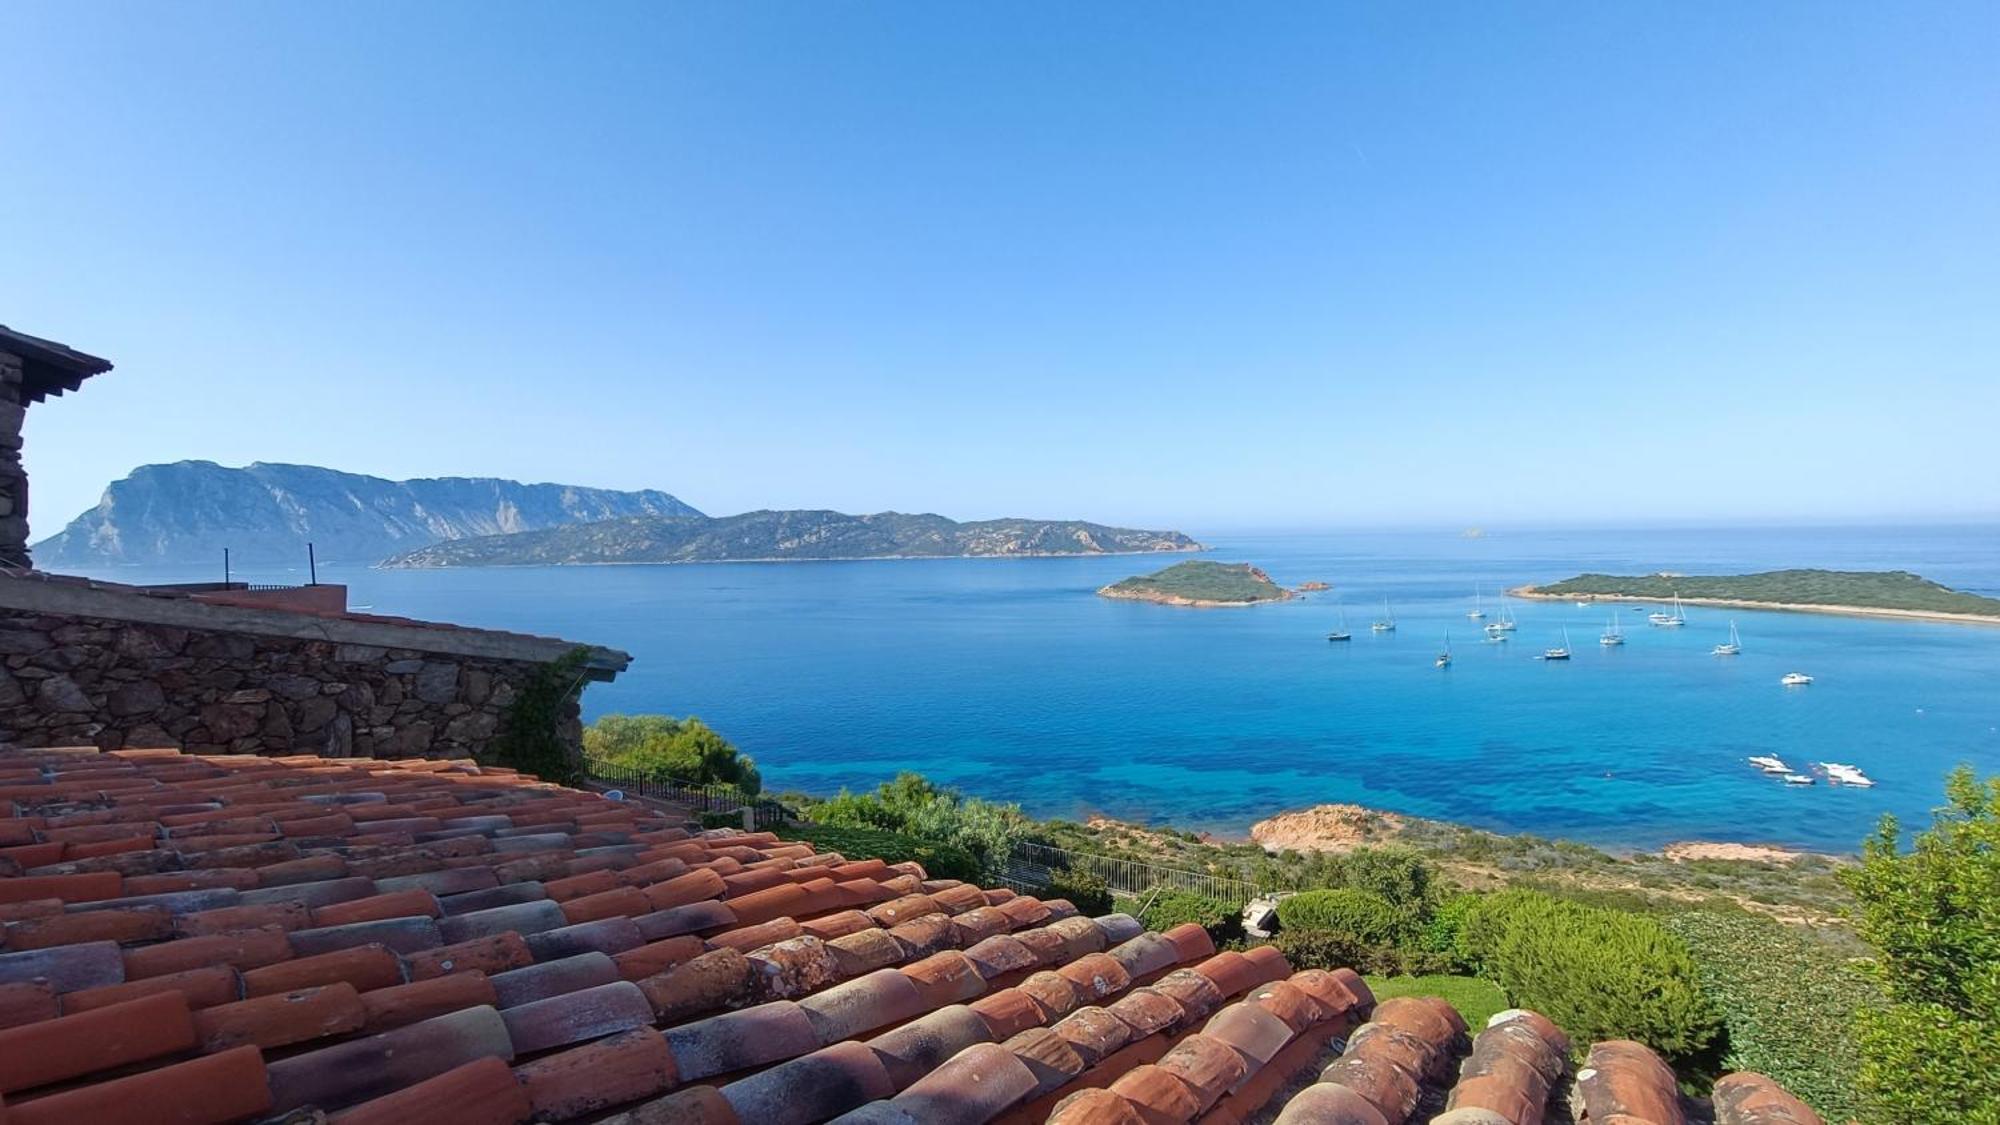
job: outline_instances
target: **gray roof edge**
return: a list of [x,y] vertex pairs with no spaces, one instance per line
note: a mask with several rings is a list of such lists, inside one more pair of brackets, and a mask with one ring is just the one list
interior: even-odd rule
[[633,657],[623,651],[547,637],[458,626],[432,627],[322,615],[286,610],[216,605],[179,597],[152,595],[130,589],[107,588],[79,580],[50,580],[36,576],[0,576],[0,610],[118,620],[154,625],[411,650],[459,656],[540,663],[551,662],[580,647],[589,650],[584,667],[589,678],[607,682],[628,667]]

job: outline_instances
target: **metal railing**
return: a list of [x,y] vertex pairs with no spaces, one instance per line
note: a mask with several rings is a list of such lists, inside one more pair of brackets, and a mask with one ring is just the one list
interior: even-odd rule
[[602,759],[585,757],[585,773],[591,780],[641,796],[679,804],[696,813],[739,813],[746,808],[751,809],[754,826],[761,828],[801,822],[802,818],[798,812],[776,801],[748,793],[732,786],[645,775]]
[[1255,883],[1232,877],[1165,867],[1133,860],[1073,851],[1048,845],[1023,842],[1012,847],[1006,881],[1023,889],[1046,887],[1055,874],[1065,871],[1082,871],[1102,879],[1113,892],[1135,896],[1162,889],[1192,891],[1239,907],[1261,893]]

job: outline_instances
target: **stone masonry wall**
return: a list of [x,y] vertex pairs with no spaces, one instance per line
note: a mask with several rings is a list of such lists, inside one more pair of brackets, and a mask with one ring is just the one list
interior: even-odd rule
[[[482,757],[509,704],[538,667],[537,663],[102,619],[0,610],[0,741],[26,746],[95,744],[101,748],[177,746],[194,753],[315,754],[331,757]],[[563,737],[580,755],[581,727],[574,700],[563,722]]]
[[22,461],[22,430],[25,408],[21,395],[23,372],[20,357],[0,349],[0,565],[18,567],[29,566],[28,537],[28,499],[27,478]]

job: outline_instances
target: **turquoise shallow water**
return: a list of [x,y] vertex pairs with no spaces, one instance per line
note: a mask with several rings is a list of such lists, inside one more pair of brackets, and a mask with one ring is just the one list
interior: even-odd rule
[[[1631,846],[1699,838],[1852,850],[1884,811],[1920,818],[1941,799],[1941,775],[1960,760],[2000,771],[2000,628],[1689,607],[1685,630],[1650,629],[1642,612],[1619,611],[1629,644],[1607,651],[1595,643],[1609,610],[1510,600],[1521,627],[1509,645],[1487,645],[1465,614],[1476,581],[1493,612],[1497,589],[1588,570],[1722,572],[1790,566],[1912,570],[1958,587],[2000,596],[2000,528],[1496,532],[1478,540],[1440,533],[1206,535],[1214,560],[1258,562],[1286,585],[1320,578],[1337,589],[1299,601],[1244,609],[1189,609],[1097,599],[1096,586],[1176,560],[1139,557],[415,571],[321,568],[377,611],[561,635],[626,648],[638,659],[618,683],[590,688],[586,712],[653,710],[702,715],[758,758],[772,787],[820,790],[872,784],[906,767],[1052,816],[1094,813],[1236,832],[1274,811],[1341,800],[1494,828]],[[1745,756],[1853,762],[1879,781],[1875,789],[1789,788],[1758,775]],[[1707,655],[1734,616],[1746,650],[1734,660]],[[1533,659],[1566,627],[1577,656],[1565,665]],[[1387,636],[1366,629],[1387,595],[1401,627]],[[1337,600],[1345,606],[1353,642],[1327,643]],[[188,578],[188,572],[114,569],[107,579]],[[1457,660],[1444,672],[1431,663],[1447,628]],[[1778,677],[1796,669],[1817,677],[1811,688],[1782,689]]]

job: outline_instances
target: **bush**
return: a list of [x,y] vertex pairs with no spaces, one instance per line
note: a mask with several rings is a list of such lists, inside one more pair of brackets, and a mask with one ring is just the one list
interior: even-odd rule
[[1318,968],[1322,969],[1349,968],[1364,974],[1421,975],[1444,973],[1449,969],[1446,959],[1385,944],[1367,942],[1350,933],[1336,930],[1293,929],[1288,927],[1277,934],[1271,941],[1285,956],[1294,969]]
[[1045,898],[1061,898],[1070,901],[1082,915],[1091,917],[1104,915],[1113,911],[1113,896],[1105,880],[1093,873],[1076,869],[1052,871],[1050,880],[1041,896]]
[[1351,887],[1334,890],[1309,891],[1281,899],[1278,904],[1278,915],[1281,928],[1287,930],[1333,931],[1350,935],[1366,945],[1393,945],[1405,930],[1405,921],[1394,904],[1380,894]]
[[970,853],[980,864],[983,879],[1004,876],[1013,845],[1027,834],[1032,825],[1016,805],[987,802],[934,784],[914,772],[905,772],[871,792],[858,794],[843,790],[836,797],[812,806],[808,813],[814,821],[824,824],[881,830],[949,843]]
[[753,760],[697,718],[678,719],[663,715],[632,715],[614,714],[602,717],[583,731],[585,754],[607,767],[607,779],[668,780],[731,786],[751,795],[761,790],[761,778]]
[[1443,900],[1437,904],[1418,936],[1417,945],[1422,951],[1442,957],[1458,971],[1470,970],[1471,966],[1464,959],[1460,950],[1461,934],[1467,917],[1472,909],[1480,900],[1480,896],[1472,894],[1457,894]]
[[501,715],[495,735],[487,750],[486,759],[554,783],[575,786],[583,780],[583,771],[567,732],[574,729],[578,707],[575,694],[582,683],[590,650],[578,646],[555,660],[534,669]]
[[1155,896],[1138,918],[1149,931],[1162,932],[1175,926],[1191,922],[1201,926],[1218,945],[1241,938],[1243,934],[1240,912],[1228,904],[1201,894],[1184,891],[1162,891]]
[[1885,817],[1877,834],[1865,843],[1862,864],[1843,875],[1858,900],[1858,930],[1880,953],[1879,977],[1890,1004],[1861,1014],[1859,1084],[1870,1119],[1927,1125],[1949,1122],[2000,1124],[2000,776],[1980,782],[1969,767],[1960,767],[1947,780],[1948,805],[1936,813],[1930,828],[1916,835],[1912,852],[1902,852],[1896,819]]
[[837,852],[851,859],[878,858],[891,863],[911,861],[919,863],[931,878],[947,878],[970,882],[979,880],[983,874],[980,864],[969,852],[950,844],[877,830],[813,824],[800,824],[775,827],[774,832],[782,838],[810,842],[817,850]]
[[1881,994],[1836,948],[1797,928],[1751,914],[1689,911],[1664,918],[1667,928],[1688,943],[1703,988],[1721,1013],[1728,1042],[1718,1063],[1726,1070],[1750,1070],[1768,1075],[1813,1106],[1827,1121],[1849,1121],[1862,1113],[1853,1077],[1860,1065],[1856,1026],[1863,1012],[1880,1008]]
[[1709,1047],[1718,1030],[1717,1014],[1700,987],[1688,948],[1652,917],[1582,905],[1536,892],[1515,890],[1491,896],[1468,910],[1459,940],[1485,975],[1500,985],[1515,1005],[1535,1009],[1561,1025],[1578,1043],[1620,1038],[1636,1039],[1673,1058],[1686,1059]]

